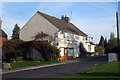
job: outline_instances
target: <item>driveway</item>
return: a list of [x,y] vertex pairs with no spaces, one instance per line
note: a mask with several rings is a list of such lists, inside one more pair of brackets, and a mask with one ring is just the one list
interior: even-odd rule
[[2,75],[3,78],[26,78],[25,80],[28,78],[62,78],[62,77],[77,73],[81,72],[81,71],[89,69],[94,67],[94,66],[96,63],[98,67],[99,66],[103,64],[107,63],[107,56],[96,56],[94,57],[86,58],[82,59],[78,59],[77,58],[78,62],[66,64],[58,65],[50,67],[46,67],[37,69],[28,70],[16,72],[8,73]]

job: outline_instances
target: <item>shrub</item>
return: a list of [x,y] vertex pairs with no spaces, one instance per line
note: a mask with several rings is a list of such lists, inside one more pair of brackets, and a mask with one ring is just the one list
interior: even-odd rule
[[13,62],[18,61],[22,61],[22,57],[17,57],[15,58],[10,58],[10,61]]
[[36,49],[41,53],[42,53],[43,58],[47,60],[48,61],[54,61],[58,60],[58,59],[60,56],[60,50],[58,49],[57,48],[55,45],[51,45],[51,43],[49,42],[38,41],[34,41],[32,45],[30,46]]
[[81,53],[79,56],[80,57],[86,57],[87,55],[87,51],[84,47],[83,43],[81,42],[80,41],[79,50]]
[[89,55],[94,54],[95,54],[95,52],[89,52],[86,54],[91,54]]
[[104,54],[105,52],[105,51],[104,47],[98,46],[95,48],[96,53],[97,51],[99,55],[100,54]]
[[12,58],[17,59],[15,58],[20,57],[24,55],[25,51],[23,47],[23,46],[20,45],[24,43],[24,41],[17,39],[13,39],[15,40],[8,40],[5,42],[4,42],[3,46],[3,50],[6,54],[6,61],[9,62],[10,62],[11,57]]

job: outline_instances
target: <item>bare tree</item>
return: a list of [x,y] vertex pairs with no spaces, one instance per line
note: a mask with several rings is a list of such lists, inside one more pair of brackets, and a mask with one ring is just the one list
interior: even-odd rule
[[42,32],[39,32],[34,36],[33,37],[35,41],[40,39],[42,42],[44,38],[46,38],[51,41],[53,40],[53,37],[48,34],[41,31]]

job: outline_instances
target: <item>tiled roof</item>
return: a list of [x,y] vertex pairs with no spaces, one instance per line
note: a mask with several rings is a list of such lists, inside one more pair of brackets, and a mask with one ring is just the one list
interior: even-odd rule
[[0,30],[0,37],[6,37],[7,39],[7,35],[1,28]]
[[68,32],[79,35],[83,36],[87,36],[87,34],[86,34],[76,27],[76,26],[69,22],[70,23],[68,23],[63,20],[57,18],[43,13],[38,11],[39,12],[36,12],[40,14],[44,17],[50,22],[54,25],[60,30],[67,32]]

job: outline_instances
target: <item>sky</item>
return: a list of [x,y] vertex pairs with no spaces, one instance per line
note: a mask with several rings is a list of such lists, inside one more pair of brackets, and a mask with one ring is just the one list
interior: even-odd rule
[[37,11],[39,11],[46,14],[59,18],[61,18],[62,15],[68,15],[66,16],[70,17],[70,22],[72,23],[85,33],[90,37],[93,37],[93,41],[94,43],[98,43],[100,39],[101,34],[102,35],[108,39],[109,39],[111,31],[112,32],[114,32],[116,37],[116,20],[115,13],[117,9],[117,2],[2,2],[2,16],[0,15],[2,19],[3,23],[2,24],[3,27],[1,28],[8,34],[8,38],[10,39],[12,34],[12,29],[13,31],[14,25],[17,23],[21,29]]

